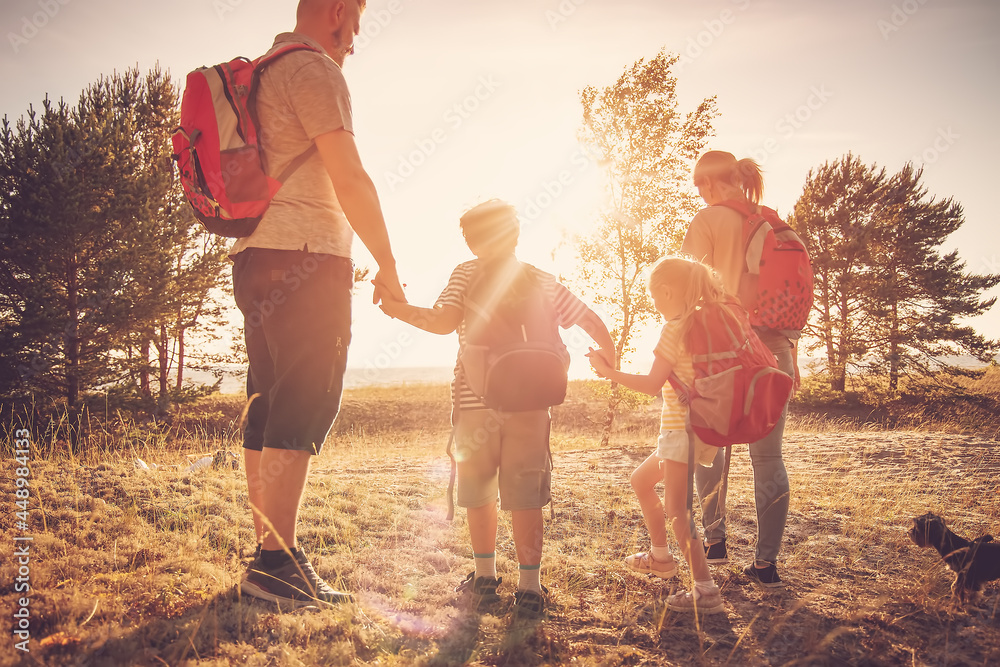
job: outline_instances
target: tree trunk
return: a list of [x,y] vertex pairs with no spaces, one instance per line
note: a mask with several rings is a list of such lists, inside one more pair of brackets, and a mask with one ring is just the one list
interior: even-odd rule
[[842,393],[846,391],[846,369],[843,367],[836,367],[831,374],[831,390]]
[[898,303],[893,300],[891,311],[891,316],[889,340],[889,362],[890,366],[889,375],[889,388],[890,392],[895,392],[898,387],[898,381],[900,369],[899,344],[899,332]]
[[[184,320],[182,311],[178,311],[177,322],[177,327],[178,331],[177,338],[178,347],[177,370],[177,378],[176,387],[179,392],[182,389],[185,360],[185,335],[186,329],[196,326],[202,311],[203,303],[199,303],[193,316],[188,320]],[[367,275],[367,269],[364,274]],[[357,276],[357,270],[355,272]]]
[[144,339],[140,347],[141,362],[142,362],[139,374],[140,391],[143,398],[151,398],[151,388],[149,376],[150,364],[150,340]]
[[159,390],[157,406],[157,413],[160,414],[166,412],[169,405],[169,339],[167,333],[167,329],[165,324],[160,324],[159,340],[156,345],[158,354],[158,380]]
[[178,392],[182,389],[183,383],[183,377],[185,358],[184,335],[185,329],[182,325],[179,329],[177,339],[178,348],[177,363],[177,372],[176,389]]
[[[824,276],[823,285],[821,292],[822,297],[823,329],[823,336],[826,348],[827,360],[827,369],[830,375],[832,389],[838,392],[836,379],[838,364],[830,303],[830,298],[829,279]],[[838,391],[843,391],[844,382],[842,374],[839,383],[841,387]]]
[[69,269],[67,284],[68,323],[64,333],[64,351],[66,359],[66,395],[68,407],[73,411],[77,406],[80,399],[81,382],[80,377],[79,302],[76,267],[74,264]]
[[607,408],[602,430],[601,447],[607,447],[610,443],[610,437],[618,405],[620,401],[620,396],[619,385],[616,383],[612,383],[611,393],[608,399]]
[[841,297],[839,307],[839,344],[835,352],[836,362],[831,375],[831,386],[834,391],[842,392],[846,391],[846,367],[849,360],[848,348],[854,342],[851,332],[851,326],[849,308],[849,278],[844,276],[840,293]]
[[67,427],[71,451],[75,454],[79,453],[82,423],[80,405],[81,384],[80,369],[81,346],[80,341],[80,323],[78,278],[76,260],[75,256],[70,268],[67,283],[67,300],[69,320],[64,333],[64,347],[66,359],[66,390],[68,421]]
[[[618,406],[621,401],[620,387],[618,383],[612,382],[611,389],[607,404],[607,410],[602,430],[601,447],[610,445],[610,438]],[[616,342],[615,359],[614,366],[615,370],[620,370],[622,356],[630,334],[629,311],[625,308],[622,330]]]

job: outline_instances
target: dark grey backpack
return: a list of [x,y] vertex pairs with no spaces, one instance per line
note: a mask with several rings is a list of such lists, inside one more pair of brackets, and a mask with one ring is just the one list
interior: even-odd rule
[[483,263],[473,277],[465,297],[465,344],[461,360],[462,372],[467,385],[489,407],[508,412],[544,409],[562,403],[566,396],[569,355],[559,333],[555,308],[532,267],[510,257],[490,263]]

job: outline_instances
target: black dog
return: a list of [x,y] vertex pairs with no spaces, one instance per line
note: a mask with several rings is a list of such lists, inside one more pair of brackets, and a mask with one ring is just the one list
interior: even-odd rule
[[1000,578],[1000,544],[994,543],[992,535],[985,535],[972,541],[966,540],[947,528],[942,518],[930,512],[913,519],[913,527],[907,532],[910,538],[918,547],[932,547],[936,549],[949,568],[957,574],[956,579],[952,587],[953,594],[963,603],[967,601],[975,602],[985,583]]

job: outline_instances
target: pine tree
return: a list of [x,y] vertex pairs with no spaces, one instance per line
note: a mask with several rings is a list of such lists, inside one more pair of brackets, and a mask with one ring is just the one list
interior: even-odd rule
[[870,242],[871,265],[875,288],[869,294],[871,302],[868,308],[879,331],[872,347],[873,364],[888,375],[890,391],[896,391],[902,375],[929,375],[936,370],[943,369],[960,372],[960,366],[945,360],[949,356],[970,355],[982,362],[990,362],[1000,347],[1000,343],[988,340],[968,326],[960,325],[955,319],[980,315],[992,307],[997,299],[980,300],[982,293],[1000,283],[1000,275],[969,275],[956,250],[943,255],[937,250],[965,222],[962,206],[951,198],[935,201],[920,182],[922,171],[908,164],[886,184],[884,199],[886,203],[877,230]]
[[[164,272],[168,279],[160,295],[162,306],[159,316],[144,327],[130,353],[137,363],[131,374],[129,385],[135,386],[137,380],[140,394],[148,404],[155,402],[157,414],[167,413],[173,400],[203,394],[211,390],[213,386],[185,389],[184,378],[185,367],[214,371],[220,355],[200,354],[193,362],[189,352],[190,336],[195,335],[202,346],[209,346],[220,338],[219,332],[226,324],[227,307],[221,300],[229,301],[227,293],[228,274],[223,269],[229,265],[227,240],[211,234],[194,218],[191,207],[184,201],[179,180],[175,180],[164,207],[158,214],[158,227],[164,235],[162,248],[167,260]],[[155,401],[150,380],[151,376],[157,387]]]
[[132,81],[117,78],[103,79],[84,92],[77,107],[45,100],[41,116],[32,111],[12,129],[6,119],[0,141],[0,176],[4,181],[4,222],[8,237],[0,258],[4,280],[0,290],[11,314],[4,322],[5,355],[14,357],[25,387],[64,397],[71,409],[79,405],[82,389],[115,380],[120,365],[111,353],[135,321],[151,313],[135,288],[134,274],[142,264],[143,232],[135,222],[146,217],[141,192],[167,180],[162,175],[138,168],[139,154],[134,150],[137,120],[131,112],[119,113],[119,102],[133,103]]
[[982,314],[994,305],[995,299],[981,300],[982,293],[1000,283],[1000,276],[968,274],[956,251],[943,255],[937,250],[965,221],[961,206],[951,199],[935,201],[920,183],[922,172],[908,164],[893,176],[849,154],[808,173],[806,185],[790,220],[809,245],[816,281],[815,307],[820,317],[808,331],[825,351],[833,390],[844,391],[849,366],[862,366],[888,379],[889,390],[896,391],[902,375],[926,375],[938,369],[960,370],[947,362],[947,356],[967,354],[987,363],[1000,346],[955,320]]
[[814,272],[815,290],[814,310],[818,313],[805,332],[819,343],[805,345],[808,351],[822,349],[826,356],[826,369],[830,376],[832,389],[845,391],[848,366],[866,355],[871,347],[873,334],[869,320],[864,316],[866,295],[872,286],[869,244],[883,206],[882,195],[886,181],[885,170],[863,164],[860,159],[849,153],[841,158],[809,171],[803,191],[788,222],[801,236],[809,249]]
[[[581,265],[580,282],[596,303],[605,305],[612,320],[612,333],[616,343],[616,368],[624,354],[631,351],[630,342],[637,328],[656,314],[647,293],[644,277],[646,269],[667,251],[678,249],[688,222],[699,206],[689,181],[694,163],[712,132],[712,121],[717,115],[714,97],[703,100],[695,110],[685,115],[680,112],[676,92],[677,79],[673,71],[679,57],[661,52],[651,60],[640,59],[626,69],[613,85],[598,89],[589,85],[582,91],[583,123],[579,136],[590,156],[606,170],[609,199],[608,210],[601,212],[597,232],[576,241]],[[612,385],[602,442],[607,445],[616,409],[624,396],[617,385]]]
[[[0,232],[4,237],[0,258],[0,354],[6,361],[6,385],[0,391],[38,392],[50,397],[62,397],[73,411],[81,405],[83,392],[134,377],[137,365],[148,364],[134,352],[176,318],[180,304],[192,303],[177,272],[178,257],[194,226],[178,214],[175,179],[168,146],[170,130],[177,125],[177,92],[169,78],[156,68],[143,77],[134,69],[97,80],[82,93],[76,106],[44,100],[40,114],[32,108],[13,126],[5,117],[0,135]],[[218,277],[221,261],[215,266],[200,266],[194,271]]]

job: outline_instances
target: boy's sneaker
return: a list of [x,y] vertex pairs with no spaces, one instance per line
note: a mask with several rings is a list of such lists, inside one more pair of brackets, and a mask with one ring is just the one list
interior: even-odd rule
[[681,592],[668,597],[667,601],[669,610],[684,612],[698,612],[706,614],[724,612],[724,606],[719,589],[716,587],[712,592],[705,594],[700,594],[696,592]]
[[515,592],[515,611],[518,616],[530,618],[541,618],[544,614],[546,605],[545,596],[549,591],[546,587],[542,586],[542,593],[529,590],[519,590]]
[[297,607],[320,604],[329,605],[353,602],[354,598],[348,593],[335,590],[316,573],[308,559],[302,550],[296,550],[293,558],[277,568],[266,568],[258,557],[251,564],[240,586],[242,594],[257,598]]
[[769,562],[765,568],[758,568],[754,562],[744,568],[744,573],[753,581],[766,588],[775,588],[784,586],[784,582],[780,578],[777,572],[775,564]]
[[454,590],[459,593],[468,593],[472,598],[474,607],[478,609],[495,604],[501,599],[497,592],[498,588],[503,579],[485,576],[479,577],[475,577],[475,571],[472,571]]
[[706,544],[704,545],[707,563],[711,565],[720,565],[729,563],[726,543],[725,538],[721,541],[710,545]]
[[648,573],[664,579],[668,579],[674,577],[678,571],[676,561],[672,558],[668,561],[659,561],[655,559],[647,552],[641,552],[629,556],[624,559],[627,568],[639,573]]

